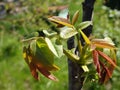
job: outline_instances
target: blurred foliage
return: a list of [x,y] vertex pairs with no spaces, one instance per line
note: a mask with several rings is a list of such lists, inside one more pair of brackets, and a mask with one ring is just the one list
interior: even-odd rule
[[[74,0],[65,0],[67,1],[61,0],[2,0],[0,3],[4,3],[5,8],[6,12],[4,17],[0,18],[0,90],[47,90],[45,89],[54,90],[67,90],[68,86],[67,66],[67,62],[65,57],[63,57],[59,60],[55,61],[59,67],[62,67],[60,71],[54,73],[59,79],[61,81],[57,82],[57,83],[44,78],[39,81],[34,80],[30,74],[29,70],[23,59],[22,54],[22,46],[21,39],[26,35],[34,31],[40,30],[43,29],[47,29],[50,27],[49,26],[44,19],[44,17],[48,17],[49,16],[58,14],[59,12],[55,10],[49,11],[48,7],[52,6],[65,5],[72,5],[73,1]],[[107,36],[111,37],[118,48],[117,58],[118,60],[117,64],[120,66],[120,42],[119,38],[120,30],[119,31],[120,25],[120,11],[116,10],[112,10],[102,5],[104,3],[100,0],[96,0],[94,15],[93,19],[94,27],[93,32],[94,36],[98,37],[102,37]],[[113,76],[113,77],[110,82],[106,85],[105,86],[101,86],[97,84],[93,81],[86,83],[84,87],[84,90],[98,90],[96,89],[103,90],[119,90],[120,86],[119,87],[120,83],[118,81],[120,80],[120,76],[119,71],[115,70]],[[76,8],[80,5],[81,1],[77,0],[76,1],[76,5],[71,7],[73,7],[73,13],[75,8]],[[71,12],[72,14],[72,8],[70,8]]]

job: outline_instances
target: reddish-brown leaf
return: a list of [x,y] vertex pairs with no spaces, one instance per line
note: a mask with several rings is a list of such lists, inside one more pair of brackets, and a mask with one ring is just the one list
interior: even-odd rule
[[105,66],[100,60],[100,64],[106,72],[107,76],[110,78],[112,75],[110,71],[107,66]]
[[36,66],[31,62],[30,64],[29,64],[32,75],[37,81],[38,79],[38,74]]
[[[109,76],[107,71],[107,73],[103,72],[105,73],[104,76],[103,83],[106,83],[112,76],[113,70],[116,68],[112,65],[111,64],[108,68],[108,70],[110,75]],[[116,63],[115,59],[114,62]]]
[[106,72],[104,68],[102,68],[101,73],[101,77],[99,78],[99,82],[100,84],[104,84],[105,82],[105,80]]
[[46,71],[43,67],[43,69],[39,68],[38,69],[43,75],[49,79],[53,80],[54,81],[58,81],[58,79],[47,70]]
[[99,59],[98,52],[95,50],[94,49],[92,53],[93,55],[93,60],[98,73],[99,77],[101,77],[100,70],[101,72],[100,67]]
[[47,19],[49,19],[49,20],[57,24],[58,27],[68,26],[69,27],[75,27],[71,24],[70,24],[69,20],[65,18],[62,18],[58,16],[53,16]]
[[100,56],[101,56],[112,65],[115,67],[116,67],[116,63],[114,63],[114,61],[108,56],[102,52],[101,51],[97,51]]

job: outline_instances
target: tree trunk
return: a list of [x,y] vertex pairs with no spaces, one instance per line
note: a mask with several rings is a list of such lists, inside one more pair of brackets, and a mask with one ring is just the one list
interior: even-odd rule
[[[69,90],[81,90],[81,89],[83,86],[84,78],[86,77],[82,77],[83,71],[81,67],[76,63],[71,61],[71,60],[68,59],[68,65],[69,71],[68,69],[69,73]],[[83,5],[83,16],[82,21],[90,21],[92,18],[92,14],[95,0],[85,0],[82,5]],[[69,39],[67,43],[68,47],[68,49],[71,49],[75,47],[74,44],[74,37],[73,37]],[[92,26],[87,27],[85,30],[83,30],[85,34],[89,37],[92,31]],[[82,45],[84,45],[84,41],[82,37],[80,37],[81,41],[82,41]]]
[[110,7],[112,9],[116,9],[120,10],[120,0],[108,0],[103,4],[106,5],[108,7]]

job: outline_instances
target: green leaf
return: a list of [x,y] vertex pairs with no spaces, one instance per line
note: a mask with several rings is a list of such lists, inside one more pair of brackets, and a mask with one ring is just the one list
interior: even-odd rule
[[85,21],[81,23],[76,27],[81,30],[82,30],[86,28],[91,25],[92,25],[92,21]]
[[63,56],[63,46],[60,42],[60,40],[55,38],[53,41],[53,44],[55,48],[59,58],[62,56]]
[[53,62],[54,58],[54,55],[48,46],[44,38],[40,37],[42,38],[37,39],[36,44],[36,52],[35,56],[39,61],[40,62],[44,65],[52,65],[54,61]]
[[49,38],[45,38],[45,40],[50,50],[52,51],[54,55],[58,57],[58,56],[57,52],[50,39]]
[[72,28],[66,28],[66,29],[61,31],[60,34],[61,38],[66,39],[67,39],[77,34],[78,32]]
[[83,48],[80,40],[78,40],[78,48],[80,53],[82,53],[82,48]]
[[80,30],[81,36],[82,34],[84,41],[85,39],[86,44],[90,44],[91,43],[89,39],[82,31],[83,30]]
[[55,32],[51,32],[51,33],[47,30],[43,30],[43,32],[47,37],[51,37],[57,35],[57,33]]
[[36,51],[36,40],[32,40],[32,42],[30,44],[30,48],[32,52],[33,55],[35,55]]
[[71,60],[75,62],[79,60],[79,57],[76,55],[72,53],[68,50],[63,49],[63,53]]
[[73,16],[72,21],[72,25],[74,25],[78,19],[79,15],[79,12],[81,11],[77,10]]
[[[82,4],[84,0],[78,0],[80,1],[76,0],[71,0],[69,4],[69,9],[68,7],[69,12],[69,16],[71,18],[69,18],[71,22],[74,15],[74,12],[75,14],[76,10],[80,10],[80,14],[78,18],[79,18],[76,23],[76,25],[80,22],[82,21],[82,16],[81,18],[83,10],[82,9]],[[79,1],[79,5],[78,3]],[[74,9],[73,7],[74,5]]]
[[89,72],[89,70],[87,66],[85,65],[83,65],[81,66],[84,72]]

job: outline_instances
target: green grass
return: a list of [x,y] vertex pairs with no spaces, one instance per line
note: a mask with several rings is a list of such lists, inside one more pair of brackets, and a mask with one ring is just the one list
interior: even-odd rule
[[[22,56],[22,44],[21,39],[22,39],[24,35],[28,34],[33,31],[37,30],[46,26],[45,23],[40,20],[40,22],[37,26],[35,23],[35,21],[34,19],[39,17],[40,14],[34,11],[35,10],[30,8],[30,11],[26,13],[19,14],[13,15],[8,15],[5,20],[0,20],[0,90],[48,90],[67,90],[68,88],[68,72],[67,61],[65,57],[60,58],[60,60],[56,60],[55,62],[60,68],[60,70],[56,72],[53,72],[55,76],[59,79],[59,82],[55,82],[48,79],[43,76],[39,73],[40,80],[38,81],[35,80],[32,76],[30,72],[29,68],[25,62]],[[97,37],[103,38],[104,36],[108,36],[112,38],[117,46],[120,48],[120,39],[119,41],[120,29],[119,31],[120,25],[120,17],[118,16],[116,21],[116,16],[112,17],[114,18],[109,18],[109,9],[107,12],[106,10],[102,8],[101,1],[97,1],[95,7],[95,11],[93,20],[94,26],[94,30],[93,34]],[[85,90],[107,90],[105,89],[108,88],[109,85],[111,88],[111,90],[119,90],[119,87],[120,83],[118,82],[120,78],[119,79],[120,76],[119,71],[115,70],[113,75],[113,79],[106,86],[101,86],[93,82],[89,82],[85,84],[84,89]],[[29,4],[34,3],[32,7],[34,7],[34,8],[39,6],[37,2],[34,2],[34,0],[30,0],[30,2],[29,3],[25,3],[25,5]],[[120,65],[120,59],[119,61],[120,55],[120,49],[119,50],[118,48],[118,52],[117,56],[118,60],[118,65]],[[62,4],[62,2],[57,2],[57,0],[54,0],[54,5],[56,1],[58,4]],[[46,7],[46,4],[44,4],[44,7]],[[32,18],[33,16],[35,17],[34,18]],[[35,16],[34,16],[34,12],[35,14]]]

